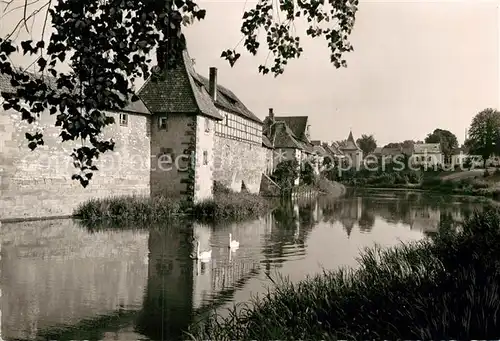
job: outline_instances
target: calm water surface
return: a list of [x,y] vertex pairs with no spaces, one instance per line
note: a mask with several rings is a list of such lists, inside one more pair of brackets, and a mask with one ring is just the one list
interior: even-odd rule
[[[265,292],[272,284],[269,278],[281,273],[296,282],[325,269],[335,269],[341,266],[356,266],[356,258],[362,248],[378,243],[385,246],[421,239],[429,232],[435,232],[443,219],[459,221],[484,203],[462,203],[452,198],[424,194],[388,193],[352,194],[340,199],[321,198],[285,204],[266,217],[242,223],[211,226],[188,221],[149,227],[135,226],[128,230],[115,231],[107,230],[91,231],[70,220],[6,224],[0,227],[1,252],[0,269],[0,285],[1,337],[6,340],[58,339],[117,340],[175,340],[195,320],[214,307],[223,312],[234,303],[246,301],[256,294]],[[212,249],[212,260],[207,263],[194,262],[190,257],[195,248],[194,238],[200,240],[202,250]],[[233,252],[228,250],[229,233],[241,243],[239,249]]]

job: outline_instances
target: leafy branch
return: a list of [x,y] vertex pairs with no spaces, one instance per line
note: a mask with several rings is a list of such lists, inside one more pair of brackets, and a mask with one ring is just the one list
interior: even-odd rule
[[[0,39],[0,72],[10,77],[11,85],[16,89],[14,93],[2,93],[4,110],[17,110],[23,120],[31,124],[38,120],[43,113],[55,116],[57,126],[61,128],[60,136],[61,142],[83,140],[82,145],[71,153],[74,165],[79,172],[72,177],[86,187],[91,179],[93,172],[98,170],[95,162],[101,153],[114,149],[115,144],[112,139],[105,139],[102,134],[105,127],[114,123],[114,118],[105,112],[122,110],[129,102],[138,99],[133,90],[136,79],[145,79],[154,74],[157,79],[165,75],[154,71],[175,67],[180,60],[186,43],[180,27],[204,19],[206,12],[192,0],[50,0],[29,14],[27,8],[41,0],[21,0],[25,3],[9,10],[23,9],[23,17],[6,37]],[[262,0],[244,14],[241,28],[245,49],[255,56],[261,44],[258,39],[259,31],[265,30],[267,46],[274,59],[274,64],[270,67],[265,64],[259,66],[259,72],[266,74],[271,72],[276,76],[283,73],[288,60],[298,58],[303,50],[294,28],[295,18],[304,17],[310,24],[306,32],[310,37],[324,36],[331,51],[331,61],[337,68],[346,65],[343,54],[353,50],[347,39],[353,27],[358,0]],[[22,27],[29,32],[27,22],[46,9],[41,37],[15,43],[13,37]],[[13,67],[10,56],[18,52],[27,55],[36,55],[37,76]],[[38,131],[33,134],[25,134],[32,151],[44,143],[42,131]],[[233,66],[241,55],[233,49],[224,51],[221,55]],[[51,36],[45,40],[46,27],[49,22],[53,29]],[[150,53],[155,53],[158,65],[151,68]],[[70,67],[68,72],[60,71],[62,65]],[[14,1],[4,1],[6,10]],[[326,23],[328,27],[320,27]]]

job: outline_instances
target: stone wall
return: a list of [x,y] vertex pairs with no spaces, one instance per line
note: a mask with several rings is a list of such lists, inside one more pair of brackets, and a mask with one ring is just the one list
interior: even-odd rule
[[[151,170],[150,174],[151,192],[151,196],[162,195],[175,198],[187,193],[189,184],[189,174],[191,145],[194,145],[196,121],[196,116],[184,114],[170,114],[167,116],[155,115],[152,120],[151,131]],[[166,129],[160,128],[160,118],[166,117]]]
[[242,181],[251,193],[259,193],[261,177],[262,173],[265,173],[266,167],[266,153],[267,149],[259,145],[247,142],[235,140],[218,136],[215,136],[215,152],[214,179],[220,182],[226,186],[237,192],[241,191],[242,185]]
[[[98,169],[88,187],[84,189],[77,181],[70,179],[76,170],[73,166],[70,155],[74,147],[80,146],[81,142],[69,142],[61,143],[59,127],[54,127],[55,117],[47,114],[41,115],[41,119],[32,125],[20,120],[20,114],[15,111],[5,111],[0,108],[0,219],[16,219],[71,215],[77,205],[89,199],[117,195],[149,195],[150,143],[149,133],[150,117],[143,115],[128,114],[128,125],[121,126],[118,113],[109,114],[115,117],[115,124],[107,127],[104,133],[104,137],[112,137],[116,143],[115,150],[107,152],[101,156],[97,163]],[[25,137],[26,132],[34,133],[39,128],[44,134],[45,144],[32,151],[27,147],[28,143]]]
[[266,147],[265,152],[265,174],[267,175],[271,175],[274,169],[274,163],[273,154],[273,150],[271,149],[267,149]]
[[212,191],[214,178],[213,174],[214,170],[214,157],[215,153],[214,142],[215,121],[213,119],[202,116],[197,116],[196,125],[196,160],[195,177],[194,202],[202,201],[211,198],[213,195]]

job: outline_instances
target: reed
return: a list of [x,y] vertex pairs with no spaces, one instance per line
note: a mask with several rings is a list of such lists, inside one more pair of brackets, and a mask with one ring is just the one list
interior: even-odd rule
[[191,337],[198,340],[283,339],[335,340],[342,339],[467,339],[475,338],[490,339],[500,335],[500,321],[498,317],[500,306],[500,211],[489,209],[481,213],[477,212],[458,229],[447,226],[430,239],[386,249],[378,247],[365,250],[359,258],[359,267],[354,270],[345,268],[315,276],[295,284],[282,277],[275,280],[275,287],[265,295],[232,309],[226,318],[215,314],[202,324],[193,325],[188,332]]
[[188,203],[184,201],[162,197],[151,198],[136,196],[113,197],[89,200],[78,206],[73,215],[82,220],[89,226],[105,223],[115,226],[124,226],[138,222],[158,222],[163,220],[189,216],[195,219],[204,220],[244,219],[264,214],[272,208],[270,201],[261,196],[243,192],[237,193],[218,185],[212,199],[193,204]]

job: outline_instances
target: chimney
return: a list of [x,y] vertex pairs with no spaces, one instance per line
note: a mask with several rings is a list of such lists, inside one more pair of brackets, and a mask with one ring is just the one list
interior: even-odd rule
[[213,100],[214,101],[218,100],[217,99],[217,68],[215,67],[210,67],[209,72],[209,93]]
[[274,115],[273,108],[269,108],[269,117],[273,122],[274,120]]

